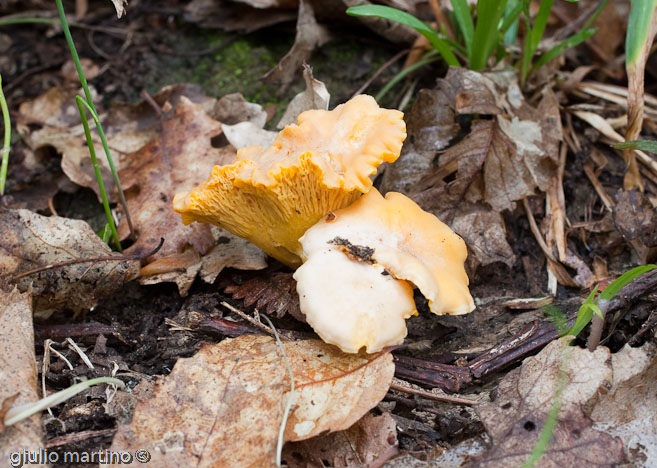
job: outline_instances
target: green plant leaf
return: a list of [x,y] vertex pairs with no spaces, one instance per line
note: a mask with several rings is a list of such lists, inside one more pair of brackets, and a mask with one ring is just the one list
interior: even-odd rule
[[610,300],[625,286],[639,276],[647,272],[657,268],[657,265],[651,264],[648,265],[638,266],[620,276],[605,288],[600,294],[599,299]]
[[390,80],[386,84],[379,92],[375,97],[375,99],[377,102],[382,100],[389,90],[397,83],[406,76],[416,70],[428,64],[437,60],[437,56],[427,54],[427,57],[426,57],[412,65],[402,70]]
[[482,70],[486,65],[488,59],[495,49],[495,47],[499,41],[500,22],[506,6],[506,0],[486,0],[477,2],[477,22],[475,28],[472,46],[472,55],[470,61],[470,68],[475,71]]
[[577,336],[588,324],[592,319],[595,312],[601,312],[597,304],[591,303],[585,303],[579,308],[576,321],[572,328],[565,334],[568,335]]
[[651,26],[657,5],[657,0],[632,0],[627,30],[626,41],[626,67],[630,67],[634,65],[641,56],[648,40]]
[[361,6],[351,7],[346,10],[346,13],[351,16],[364,17],[377,17],[393,21],[412,27],[426,38],[439,53],[448,65],[453,66],[460,66],[460,63],[452,51],[448,43],[444,40],[428,25],[410,14],[394,8],[378,5],[363,5]]
[[657,141],[647,140],[633,140],[630,141],[613,144],[611,146],[617,149],[636,149],[653,153],[657,154]]
[[588,28],[590,29],[583,30],[564,40],[542,55],[534,64],[529,72],[530,74],[553,59],[559,56],[566,50],[576,46],[588,39],[597,31],[597,28]]
[[504,36],[504,44],[513,44],[516,40],[519,21],[520,14],[522,13],[522,3],[518,0],[510,0],[508,2],[502,25],[500,31]]
[[469,5],[468,5],[467,0],[451,0],[451,2],[456,20],[459,27],[465,43],[468,58],[470,59],[472,54],[472,44],[474,36],[474,24]]
[[3,92],[2,83],[2,77],[0,74],[0,109],[2,117],[4,134],[2,147],[0,151],[0,195],[4,194],[7,172],[11,140],[11,125],[9,112],[6,100]]

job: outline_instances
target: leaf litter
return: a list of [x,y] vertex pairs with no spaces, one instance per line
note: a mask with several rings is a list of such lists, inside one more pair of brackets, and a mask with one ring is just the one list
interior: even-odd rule
[[[193,358],[179,359],[172,373],[157,384],[151,397],[138,403],[130,423],[120,426],[111,450],[148,449],[152,456],[151,462],[163,467],[194,466],[232,467],[237,466],[273,466],[277,438],[286,398],[291,398],[289,376],[274,338],[259,336],[242,336],[234,339],[227,339],[216,345],[205,345]],[[304,340],[283,343],[295,380],[292,408],[285,430],[284,441],[304,440],[326,431],[337,431],[349,428],[385,396],[394,372],[392,357],[388,352],[370,356],[348,355],[318,340]]]
[[[543,238],[546,245],[544,253],[549,265],[551,256],[578,273],[574,278],[560,277],[571,286],[589,284],[593,277],[587,264],[592,258],[584,253],[582,245],[601,256],[622,250],[623,242],[627,242],[641,259],[650,259],[654,230],[654,195],[641,196],[633,192],[620,192],[615,198],[617,206],[612,227],[608,216],[605,237],[597,234],[594,210],[580,216],[589,202],[583,203],[580,195],[592,192],[567,186],[569,202],[575,199],[581,203],[569,208],[568,219],[561,215],[567,226],[568,240],[553,225],[563,206],[554,206],[559,197],[554,184],[563,168],[558,145],[567,145],[574,155],[573,168],[566,171],[576,171],[598,140],[594,134],[583,132],[567,118],[562,123],[558,104],[550,88],[539,84],[531,104],[526,103],[512,73],[501,71],[482,74],[453,69],[435,90],[423,90],[407,118],[409,137],[398,165],[388,167],[384,174],[384,186],[411,194],[426,208],[451,220],[450,225],[465,238],[470,251],[471,273],[478,269],[498,289],[482,296],[481,313],[477,325],[493,317],[496,328],[499,320],[509,321],[508,313],[495,308],[496,296],[517,293],[506,276],[518,274],[518,265],[527,271],[538,271],[542,263],[518,241],[518,212],[522,213],[521,205],[530,209],[538,218],[536,238]],[[639,462],[652,455],[651,438],[636,439],[636,427],[647,428],[645,433],[651,434],[650,421],[641,417],[640,406],[651,407],[651,396],[641,390],[649,388],[654,362],[647,346],[645,354],[634,349],[594,358],[595,362],[583,361],[593,368],[598,368],[601,361],[611,361],[611,378],[608,372],[609,364],[600,368],[603,391],[596,391],[596,397],[588,398],[593,390],[588,389],[563,407],[559,417],[554,442],[563,452],[548,452],[542,461],[549,463],[562,457],[578,457],[583,443],[589,443],[594,456],[608,449],[609,460],[618,459],[620,438],[626,458]],[[493,447],[480,457],[485,466],[499,466],[498,454],[506,461],[516,454],[507,450],[520,442],[526,456],[533,445],[526,441],[537,435],[538,429],[530,432],[524,425],[529,422],[541,424],[549,407],[549,391],[542,387],[556,386],[554,375],[559,369],[556,356],[547,356],[548,348],[554,355],[555,351],[549,347],[535,358],[528,359],[520,370],[510,372],[498,389],[524,389],[519,400],[525,408],[503,418],[490,408],[481,412],[482,421],[488,417]],[[216,266],[205,267],[210,254],[203,256],[200,250],[189,244],[179,246],[142,270],[142,282],[175,281],[184,295],[198,274],[212,283],[223,269],[238,260],[229,257],[233,249],[242,250],[232,239],[226,241],[225,234],[211,228],[212,251],[217,251]],[[344,433],[314,438],[303,448],[306,460],[322,461],[321,454],[338,466],[358,460],[374,460],[387,450],[384,433],[371,433],[367,421],[374,419],[371,414]],[[251,280],[230,286],[225,292],[273,315],[281,315],[293,308],[294,288],[284,276],[289,274],[274,268]],[[26,140],[35,135],[33,129],[42,115],[58,115],[60,120],[43,126],[45,140],[31,147],[36,151],[51,145],[65,152],[80,148],[79,161],[72,163],[73,171],[83,172],[85,152],[76,113],[67,111],[63,100],[52,108],[52,114],[39,114],[27,123],[33,128],[23,127]],[[162,142],[161,128],[166,124],[165,116],[175,115],[176,100],[155,95],[160,112],[148,103],[140,104],[148,117],[135,131],[135,144],[119,158],[122,169],[133,163],[133,154],[145,146]],[[191,98],[192,102],[200,103],[205,113],[224,127],[210,138],[214,149],[225,149],[224,139],[233,144],[226,130],[227,126],[250,120],[254,128],[263,129],[265,116],[262,111],[237,98],[231,98],[235,108],[241,109],[240,117],[231,118],[230,105],[222,109],[215,100],[205,98],[200,101]],[[283,5],[278,2],[206,2],[207,11],[236,11],[235,6],[265,13],[261,18],[282,18],[298,6],[298,1]],[[461,328],[456,335],[466,338],[461,347],[443,343],[441,337],[430,341],[438,348],[431,351],[431,358],[448,359],[440,352],[455,349],[461,352],[460,363],[468,356],[468,332]],[[494,346],[523,323],[542,314],[532,311],[516,317],[489,341]],[[612,180],[620,172],[613,163],[595,174],[602,180],[602,192],[618,185]],[[225,25],[239,29],[257,27],[251,16],[238,15],[221,18]],[[180,433],[171,433],[160,439],[160,447],[180,448]],[[623,374],[613,362],[636,362],[635,371]],[[613,413],[617,399],[636,401],[637,405],[624,405],[621,412]],[[419,337],[425,337],[429,329],[438,336],[442,333],[452,334],[431,323]],[[532,371],[536,366],[546,372],[549,378],[545,386]],[[317,2],[307,2],[315,8],[316,17],[322,21],[327,13]],[[626,255],[615,260],[612,255],[609,262],[611,271],[619,271],[619,262],[628,260]],[[132,192],[141,192],[152,181],[143,176]],[[116,107],[100,116],[110,128]],[[413,2],[394,2],[398,6],[418,14]],[[496,264],[506,264],[506,274],[491,274]],[[246,264],[264,262],[264,256],[247,256]],[[398,437],[403,448],[408,448],[409,436],[401,432]],[[365,433],[364,445],[360,446],[357,437],[347,431]],[[368,449],[367,443],[381,442],[379,448]],[[420,352],[422,348],[418,346],[401,352]],[[573,431],[580,431],[578,443],[574,443]],[[153,166],[143,165],[157,172],[162,161]],[[226,250],[217,249],[222,242],[231,248]],[[121,147],[122,139],[118,137],[113,146]],[[638,320],[634,311],[628,313],[631,320]],[[606,408],[611,415],[598,412],[599,408]],[[496,405],[502,392],[498,391],[497,399],[489,404]],[[548,206],[543,209],[539,205],[547,199]],[[148,251],[142,244],[134,250]],[[129,113],[135,107],[125,106],[124,110]],[[71,127],[74,138],[65,134]],[[446,319],[447,327],[457,322]],[[497,430],[491,422],[500,420]],[[124,126],[132,128],[129,117]],[[542,396],[543,406],[535,400]],[[348,2],[326,2],[332,5]],[[580,369],[571,375],[582,375]],[[139,135],[139,127],[147,132]],[[490,298],[494,307],[486,305]],[[211,15],[199,15],[209,20]],[[394,177],[397,168],[403,169]],[[268,434],[277,428],[268,428]],[[151,241],[159,239],[154,234]],[[609,443],[602,447],[600,441]]]

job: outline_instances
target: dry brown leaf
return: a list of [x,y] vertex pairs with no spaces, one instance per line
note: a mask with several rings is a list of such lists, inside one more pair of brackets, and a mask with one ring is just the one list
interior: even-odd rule
[[[50,146],[62,154],[61,168],[68,178],[78,185],[90,188],[96,192],[100,200],[99,191],[75,100],[76,91],[53,88],[43,95],[22,104],[19,108],[19,117],[17,121],[17,129],[30,148],[35,152]],[[157,137],[160,123],[159,115],[151,105],[145,102],[134,105],[117,105],[105,114],[101,112],[100,117],[117,170],[126,166],[129,162],[126,158],[128,154],[136,151]],[[183,95],[212,109],[215,101],[200,94],[200,87],[181,84],[164,88],[153,98],[160,106],[169,100],[174,106]],[[103,180],[109,196],[114,197],[114,183],[97,132],[91,131]],[[27,124],[34,124],[43,126],[39,130],[31,131]]]
[[225,293],[230,294],[233,299],[244,299],[245,307],[255,306],[258,310],[279,318],[287,313],[300,321],[305,322],[305,315],[301,313],[298,294],[296,290],[296,282],[290,273],[277,272],[249,279],[241,284],[231,283],[224,289]]
[[[171,374],[155,387],[153,396],[138,403],[131,424],[120,426],[112,445],[112,450],[148,450],[152,456],[150,463],[161,468],[186,466],[207,467],[259,467],[274,466],[276,442],[290,385],[288,373],[275,339],[264,336],[242,336],[234,339],[227,339],[216,345],[205,345],[194,357],[178,360]],[[283,343],[296,383],[295,397],[285,433],[285,441],[304,440],[325,431],[344,430],[352,425],[385,396],[394,373],[394,366],[390,353],[367,356],[344,354],[334,347],[317,340],[307,340]]]
[[386,164],[381,187],[381,192],[396,191],[406,194],[431,168],[437,152],[445,148],[456,135],[458,131],[458,127],[454,119],[454,111],[448,106],[449,101],[444,92],[440,89],[433,90],[423,89],[418,92],[417,97],[411,109],[405,116],[408,135],[399,158],[394,164]]
[[[11,277],[48,265],[90,258],[113,256],[112,251],[98,236],[85,221],[56,217],[45,217],[26,210],[0,210],[0,276]],[[138,275],[139,265],[138,260],[123,260],[121,255],[116,254],[117,260],[80,263],[49,269],[23,277],[16,282],[21,291],[30,291],[34,299],[34,310],[45,314],[50,311],[67,309],[76,312],[92,308],[101,297],[112,294]]]
[[290,468],[324,468],[326,460],[333,468],[357,468],[373,466],[379,466],[398,452],[396,422],[388,412],[378,416],[366,415],[347,430],[323,435],[300,442],[292,442],[285,445],[282,458]]
[[265,75],[264,79],[270,82],[274,82],[280,84],[281,90],[285,90],[293,81],[296,75],[301,69],[303,63],[307,62],[316,47],[321,47],[329,38],[328,30],[324,27],[318,24],[315,18],[312,5],[309,0],[299,0],[299,6],[295,41],[292,47],[276,66]]
[[627,459],[632,467],[641,468],[649,468],[657,457],[657,394],[654,390],[657,379],[657,361],[655,345],[647,344],[640,348],[632,348],[627,345],[620,351],[612,355],[613,385],[608,393],[602,395],[591,415],[595,423],[594,427],[622,439]]
[[[0,321],[3,325],[0,329],[0,405],[5,410],[8,402],[13,406],[37,401],[40,397],[37,391],[37,373],[34,349],[34,339],[32,319],[32,301],[29,293],[20,293],[15,289],[8,293],[0,290]],[[24,450],[36,452],[44,448],[44,437],[40,414],[36,414],[31,417],[2,430],[3,423],[0,421],[0,459],[4,461],[16,461],[14,453],[20,453]],[[43,464],[31,465],[44,468]],[[0,419],[4,420],[4,413]]]
[[622,442],[617,438],[592,428],[592,421],[587,415],[601,394],[605,394],[612,381],[612,371],[609,361],[610,354],[608,348],[600,347],[593,352],[567,345],[573,337],[566,337],[551,343],[536,356],[525,359],[521,367],[513,370],[506,375],[495,391],[496,398],[477,406],[476,410],[492,440],[492,447],[480,457],[464,465],[470,467],[495,468],[499,467],[520,466],[526,461],[533,449],[552,405],[562,370],[567,373],[567,383],[563,391],[558,420],[550,443],[540,462],[540,466],[554,468],[576,466],[613,467],[623,459]]
[[[214,165],[222,165],[234,161],[236,154],[232,147],[214,148],[210,140],[221,133],[221,124],[208,116],[201,105],[195,104],[185,97],[181,97],[173,109],[164,116],[160,136],[129,157],[131,163],[118,173],[125,189],[128,208],[139,239],[125,252],[140,255],[145,254],[158,245],[161,237],[166,238],[163,247],[154,257],[157,258],[180,252],[188,245],[192,245],[200,254],[205,254],[215,244],[209,225],[196,223],[188,226],[183,225],[178,214],[173,211],[172,203],[173,195],[177,192],[191,189],[206,180]],[[130,232],[124,217],[119,226],[119,235],[124,239]]]
[[202,258],[193,247],[187,248],[184,252],[173,254],[158,259],[141,269],[140,284],[156,284],[164,282],[175,282],[181,296],[186,296],[193,282],[198,274],[207,283],[213,283],[224,268],[233,268],[241,270],[259,270],[267,267],[266,254],[257,247],[246,240],[238,237],[221,228],[212,226],[211,231],[216,244]]

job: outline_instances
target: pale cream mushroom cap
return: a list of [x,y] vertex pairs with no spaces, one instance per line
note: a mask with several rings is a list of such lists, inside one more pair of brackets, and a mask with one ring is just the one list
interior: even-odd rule
[[370,259],[382,266],[397,279],[406,280],[415,285],[428,300],[431,312],[439,315],[448,314],[457,315],[471,312],[475,306],[468,288],[469,281],[464,267],[467,251],[464,241],[446,225],[433,215],[424,211],[409,198],[399,193],[388,193],[385,198],[374,188],[348,207],[336,211],[335,215],[320,221],[307,231],[300,239],[303,249],[302,258],[309,259],[314,252],[324,250],[328,242],[336,238],[344,239],[353,245],[374,249]]
[[405,281],[400,281],[387,274],[381,265],[375,265],[351,258],[336,248],[330,246],[314,253],[294,274],[297,284],[301,309],[305,314],[307,321],[324,341],[338,346],[344,352],[357,353],[363,346],[368,353],[378,352],[385,347],[402,343],[407,333],[405,320],[416,312],[413,296],[413,288]]

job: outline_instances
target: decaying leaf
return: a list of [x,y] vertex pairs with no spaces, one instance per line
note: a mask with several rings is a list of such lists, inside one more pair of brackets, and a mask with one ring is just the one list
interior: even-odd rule
[[[480,73],[459,68],[450,68],[446,78],[440,81],[437,92],[441,102],[447,103],[455,114],[489,114],[494,116],[492,120],[474,120],[469,135],[438,157],[438,167],[432,170],[409,190],[413,199],[426,210],[433,213],[464,237],[473,254],[469,261],[471,267],[502,261],[511,266],[516,259],[507,241],[501,211],[513,209],[517,201],[534,194],[536,190],[547,191],[556,173],[559,144],[562,134],[558,103],[550,88],[545,88],[542,99],[535,109],[526,102],[518,85],[515,71]],[[444,180],[455,172],[455,180],[448,183]],[[475,228],[476,222],[480,227],[492,225],[492,230]]]
[[395,163],[386,165],[381,187],[381,192],[395,191],[407,194],[412,187],[431,169],[437,152],[445,148],[456,135],[459,129],[454,119],[454,112],[449,106],[449,100],[441,89],[431,90],[423,89],[418,92],[417,97],[411,109],[405,116],[408,135],[399,158]]
[[194,280],[199,273],[201,278],[208,283],[213,283],[224,268],[235,268],[241,270],[257,270],[267,268],[266,254],[257,247],[246,240],[238,237],[216,226],[211,226],[211,231],[215,244],[202,258],[193,247],[188,248],[183,252],[160,258],[141,269],[140,284],[155,284],[163,282],[176,282],[181,296],[186,296]]
[[[0,210],[0,276],[11,278],[43,266],[89,258],[108,257],[113,255],[109,246],[102,241],[85,221],[56,217],[47,217],[25,210]],[[107,260],[72,264],[37,272],[23,277],[15,282],[22,291],[30,291],[34,299],[34,310],[45,314],[50,311],[67,309],[76,312],[92,308],[101,297],[112,294],[138,275],[139,264],[138,260],[124,260],[122,255],[116,254],[117,260]]]
[[[76,91],[53,88],[41,96],[21,104],[17,121],[17,130],[31,149],[36,152],[45,147],[54,147],[62,156],[61,166],[64,173],[76,184],[94,190],[100,199],[99,191],[75,100]],[[117,170],[126,166],[129,162],[127,155],[138,150],[157,137],[160,123],[159,115],[151,105],[145,102],[134,105],[116,105],[108,113],[99,115]],[[153,99],[161,106],[168,102],[175,106],[182,95],[195,102],[200,103],[211,109],[215,100],[203,96],[197,86],[179,84],[163,88]],[[96,150],[103,180],[109,196],[112,197],[114,184],[97,132],[92,131],[92,136]],[[28,124],[42,125],[40,130],[30,131]]]
[[278,123],[276,128],[281,129],[290,124],[296,124],[298,115],[308,110],[315,109],[328,110],[329,105],[330,95],[324,83],[314,78],[310,67],[305,62],[303,65],[303,77],[307,88],[302,92],[297,94],[290,102],[284,114]]
[[298,294],[296,288],[296,283],[291,273],[277,272],[264,277],[258,276],[247,280],[241,284],[232,283],[225,287],[224,292],[231,295],[232,299],[244,299],[245,306],[249,307],[254,305],[258,310],[279,318],[288,313],[301,322],[305,322],[305,315],[301,313]]
[[224,125],[233,125],[242,122],[251,122],[260,128],[263,128],[267,120],[267,114],[259,104],[247,102],[241,93],[233,93],[222,96],[214,105],[211,115],[214,119],[220,121]]
[[[187,245],[191,245],[201,254],[205,254],[215,244],[209,225],[197,223],[189,226],[182,225],[179,215],[174,212],[171,202],[175,193],[182,190],[189,190],[207,179],[214,165],[222,165],[234,161],[236,154],[232,147],[214,148],[210,140],[221,133],[221,124],[210,118],[201,106],[182,96],[173,109],[164,116],[160,136],[129,157],[130,164],[118,173],[126,192],[126,197],[132,220],[139,238],[126,252],[137,254],[145,254],[157,246],[161,237],[165,237],[165,243],[155,257],[161,257],[182,251]],[[129,233],[124,217],[119,226],[119,235],[125,239]]]
[[333,468],[357,468],[373,466],[379,466],[397,453],[397,437],[396,422],[388,412],[378,416],[367,414],[349,429],[320,436],[303,441],[287,443],[283,453],[283,458],[290,468],[324,468],[326,460]]
[[[180,359],[169,376],[159,383],[152,397],[138,403],[131,423],[120,427],[114,439],[111,450],[148,450],[153,458],[149,462],[161,468],[186,466],[209,467],[273,466],[277,437],[290,387],[288,372],[275,339],[263,336],[241,336],[212,346],[206,345],[192,358]],[[291,441],[307,439],[325,431],[346,430],[384,397],[390,384],[394,371],[391,355],[387,353],[374,355],[347,355],[317,339],[283,343],[295,380],[296,389],[291,413],[285,431],[285,440]]]
[[612,355],[613,384],[608,393],[602,395],[592,412],[591,417],[595,423],[594,427],[622,439],[626,456],[631,466],[639,468],[649,468],[657,457],[657,420],[654,416],[657,412],[657,394],[654,390],[657,379],[657,356],[654,345],[647,344],[640,348],[632,348],[627,345],[620,351]]
[[309,0],[299,0],[299,6],[297,24],[297,31],[294,44],[290,50],[280,61],[277,66],[268,72],[264,78],[271,82],[279,83],[283,91],[293,82],[294,78],[300,69],[303,63],[307,62],[315,48],[323,45],[329,38],[328,30],[324,27],[318,24],[313,13],[313,8]]
[[[0,397],[0,460],[16,461],[11,456],[12,452],[22,453],[23,450],[37,452],[44,448],[44,437],[40,414],[36,414],[12,426],[4,428],[4,415],[10,406],[24,404],[37,401],[40,397],[37,391],[37,374],[34,347],[31,298],[29,293],[20,293],[15,289],[10,292],[0,291],[0,320],[2,324],[0,331]],[[45,467],[42,463],[29,466]]]
[[612,369],[609,362],[610,353],[607,348],[599,347],[593,352],[567,345],[573,337],[566,337],[551,343],[537,355],[526,359],[520,367],[509,372],[499,385],[491,402],[478,405],[476,410],[492,440],[492,447],[480,457],[464,466],[486,468],[520,466],[526,461],[533,449],[552,406],[562,373],[566,375],[566,384],[563,390],[560,409],[552,439],[540,461],[540,467],[560,467],[585,465],[599,467],[613,467],[623,459],[623,447],[620,439],[592,428],[592,422],[588,415],[600,395],[606,393],[612,381]]

